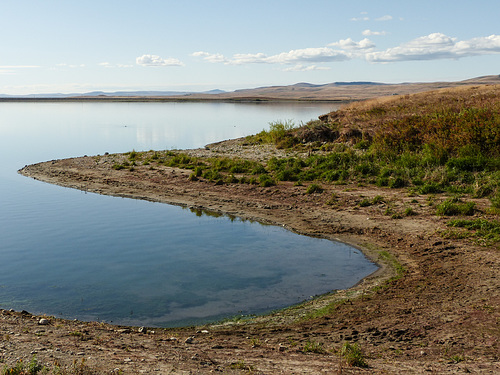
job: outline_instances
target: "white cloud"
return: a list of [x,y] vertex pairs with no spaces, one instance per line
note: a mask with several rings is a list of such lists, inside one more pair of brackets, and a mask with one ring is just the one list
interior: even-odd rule
[[75,68],[81,68],[85,67],[85,64],[74,64],[60,63],[55,65],[58,67]]
[[350,59],[349,55],[343,51],[338,51],[328,47],[320,47],[316,48],[309,48],[293,50],[287,52],[283,52],[275,55],[269,56],[263,53],[234,54],[231,58],[227,58],[220,54],[213,54],[206,52],[196,52],[192,54],[193,56],[200,57],[209,62],[219,62],[232,65],[255,64],[289,64],[312,63],[316,63],[340,61],[344,61]]
[[387,35],[387,32],[385,31],[374,31],[367,29],[362,32],[362,35],[367,36],[380,36]]
[[179,60],[174,58],[170,58],[164,59],[159,56],[146,54],[136,58],[136,62],[138,65],[149,66],[183,66],[184,64]]
[[233,55],[232,59],[231,59],[227,61],[229,64],[238,65],[253,63],[270,63],[269,59],[265,54],[261,53],[257,53],[255,54],[237,54]]
[[297,64],[295,66],[283,69],[283,71],[287,72],[292,71],[306,71],[325,70],[329,70],[332,68],[322,66],[312,65],[307,65]]
[[16,69],[33,68],[38,68],[41,66],[33,65],[0,65],[0,69]]
[[204,59],[206,61],[214,63],[219,63],[226,62],[226,61],[225,57],[221,54],[217,53],[218,54],[212,54],[207,52],[201,51],[196,52],[192,53],[192,56],[196,57],[200,57]]
[[332,62],[349,60],[350,58],[345,52],[326,47],[321,47],[317,48],[309,48],[293,50],[275,55],[267,58],[267,61],[271,63],[289,64],[296,63],[303,63],[307,62],[311,63],[326,62]]
[[420,37],[396,47],[390,48],[384,51],[367,53],[366,57],[368,61],[373,62],[415,61],[422,60],[451,59],[457,59],[462,57],[482,55],[487,54],[500,53],[500,35],[493,35],[486,37],[481,37],[475,38],[465,41],[459,41],[455,38],[453,38],[441,33],[434,33],[426,36]]
[[340,49],[349,50],[357,50],[370,49],[376,46],[367,38],[364,39],[358,42],[356,42],[350,38],[346,38],[348,39],[341,40],[337,42],[331,43],[330,42],[329,46],[336,46],[342,48]]
[[388,21],[393,19],[394,18],[390,15],[385,15],[381,17],[375,19],[375,21]]
[[112,64],[108,62],[103,62],[98,64],[98,65],[103,67],[106,68],[129,68],[133,67],[133,65],[121,64]]
[[367,16],[362,16],[364,17],[354,17],[349,20],[356,22],[361,21],[368,21],[371,19]]
[[[458,41],[454,38],[441,33],[433,33],[382,51],[376,51],[375,45],[368,37],[358,41],[349,38],[340,40],[323,47],[315,47],[292,50],[269,56],[263,53],[243,53],[235,54],[230,58],[218,53],[212,53],[200,51],[191,55],[213,63],[221,63],[229,65],[260,64],[268,64],[289,65],[284,71],[306,71],[330,69],[320,64],[346,61],[354,59],[361,59],[376,63],[377,62],[383,63],[401,61],[411,61],[445,59],[457,59],[463,57],[500,53],[500,35],[493,35],[486,37],[479,37],[464,41]],[[366,29],[362,35],[386,35],[383,31],[377,32]]]

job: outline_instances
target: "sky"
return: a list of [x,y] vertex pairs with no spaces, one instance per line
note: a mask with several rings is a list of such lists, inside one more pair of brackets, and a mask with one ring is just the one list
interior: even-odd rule
[[44,93],[81,93],[93,91],[159,90],[164,91],[202,91],[214,89],[231,90],[266,86],[287,85],[303,82],[322,84],[341,81],[369,81],[389,83],[447,81],[456,81],[487,75],[500,74],[500,0],[457,1],[439,0],[402,1],[368,0],[353,1],[321,0],[134,0],[0,0],[0,94],[21,95]]

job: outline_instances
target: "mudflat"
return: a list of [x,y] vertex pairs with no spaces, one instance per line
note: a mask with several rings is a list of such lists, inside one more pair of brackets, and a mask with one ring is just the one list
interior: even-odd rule
[[[380,270],[349,290],[337,291],[268,316],[207,326],[176,329],[121,327],[95,322],[68,321],[50,317],[34,316],[26,312],[0,311],[2,342],[0,348],[0,358],[6,366],[13,366],[22,358],[26,363],[35,355],[37,361],[51,369],[58,365],[68,373],[159,373],[164,374],[247,373],[258,374],[385,373],[404,374],[427,373],[500,373],[500,253],[498,247],[481,247],[466,238],[445,239],[442,234],[446,229],[446,218],[437,215],[424,195],[408,196],[406,190],[371,186],[322,184],[322,192],[307,192],[307,187],[288,182],[266,187],[253,184],[220,184],[203,179],[191,178],[192,170],[162,165],[135,165],[133,169],[113,169],[130,158],[126,153],[49,161],[24,167],[19,173],[38,180],[95,193],[162,202],[272,223],[303,234],[340,240],[358,247],[381,266]],[[275,155],[282,156],[289,152],[270,145],[248,145],[241,139],[222,142],[195,150],[183,150],[184,154],[205,158],[224,156],[264,161]],[[339,352],[346,343],[357,344],[368,367],[352,366]],[[388,204],[395,212],[411,205],[414,214],[397,217],[386,215]],[[473,199],[479,212],[488,205],[487,199]],[[378,204],[362,205],[363,200],[374,201],[379,196]]]

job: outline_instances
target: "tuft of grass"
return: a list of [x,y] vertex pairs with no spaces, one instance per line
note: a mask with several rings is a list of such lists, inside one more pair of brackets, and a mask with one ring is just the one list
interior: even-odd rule
[[347,342],[342,345],[339,353],[341,357],[346,363],[347,365],[352,366],[365,368],[369,366],[365,359],[360,348],[357,343],[351,344]]
[[305,344],[302,350],[302,352],[307,353],[314,353],[321,354],[325,353],[325,350],[322,343],[317,342],[313,342],[308,340]]
[[258,179],[259,185],[262,187],[268,187],[276,185],[276,184],[272,177],[267,174],[261,174]]
[[306,194],[321,193],[323,192],[323,188],[318,184],[314,183],[308,186],[306,190]]
[[456,216],[460,215],[469,216],[473,215],[475,211],[475,202],[463,202],[457,198],[452,198],[444,201],[436,206],[436,214],[440,216]]
[[33,356],[29,363],[25,364],[21,359],[12,367],[5,366],[1,373],[3,375],[35,375],[41,373],[39,372],[46,373],[49,371],[46,367],[40,364],[39,363],[35,356]]
[[463,219],[451,220],[446,224],[450,227],[459,228],[463,228],[468,231],[464,233],[456,233],[450,234],[456,238],[466,238],[471,237],[475,239],[475,242],[483,246],[490,246],[500,242],[500,221],[496,220],[489,220],[478,218],[479,219],[465,220]]
[[253,371],[255,366],[249,365],[243,360],[239,360],[237,361],[232,363],[230,366],[231,369],[236,369],[240,370]]

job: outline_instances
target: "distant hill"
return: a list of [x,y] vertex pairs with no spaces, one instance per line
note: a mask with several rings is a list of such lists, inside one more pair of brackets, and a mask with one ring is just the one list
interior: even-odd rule
[[0,94],[0,98],[66,98],[89,97],[152,97],[175,96],[180,96],[196,94],[205,95],[221,94],[227,92],[225,91],[217,89],[201,92],[166,91],[122,91],[110,92],[96,91],[85,93],[72,93],[68,94],[56,93],[40,94],[18,95],[10,95]]
[[376,97],[396,95],[404,95],[443,88],[447,88],[470,85],[500,84],[500,75],[489,75],[456,82],[401,83],[391,84],[367,81],[351,82],[338,82],[322,84],[313,84],[303,82],[285,86],[271,86],[237,90],[230,92],[217,89],[203,92],[151,91],[127,91],[107,92],[97,91],[81,94],[42,94],[19,96],[0,95],[0,99],[7,100],[59,99],[64,100],[105,100],[130,101],[139,100],[178,101],[195,100],[228,101],[281,101],[285,100],[347,102],[368,99]]
[[[381,96],[402,95],[410,94],[442,88],[470,85],[500,84],[500,75],[491,75],[455,82],[406,83],[391,84],[372,82],[368,81],[356,82],[338,82],[326,84],[319,84],[299,83],[287,86],[273,86],[250,89],[239,90],[215,95],[212,99],[243,100],[288,100],[333,101],[343,101],[362,100]],[[204,95],[190,96],[202,99]]]

